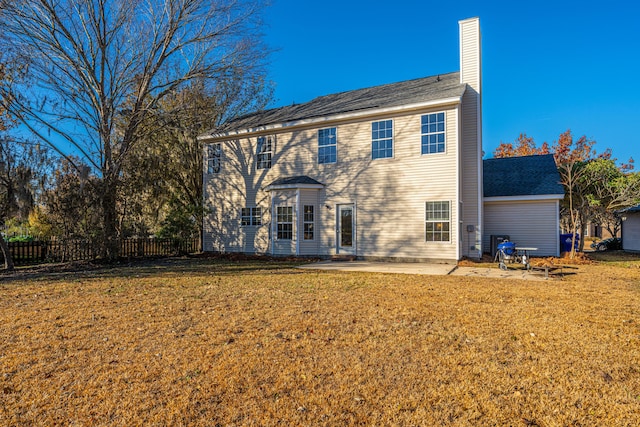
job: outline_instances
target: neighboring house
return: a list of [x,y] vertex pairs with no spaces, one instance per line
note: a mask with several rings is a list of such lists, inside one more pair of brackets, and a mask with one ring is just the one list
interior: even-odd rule
[[481,60],[479,19],[460,20],[460,72],[456,72],[320,97],[304,104],[288,106],[245,116],[228,123],[225,132],[199,136],[206,144],[207,159],[204,174],[204,201],[211,213],[204,219],[204,251],[311,256],[350,255],[365,258],[384,258],[422,260],[457,260],[464,256],[481,257],[482,215]]
[[621,234],[622,240],[622,248],[626,251],[640,251],[640,205],[634,207],[628,208],[620,211],[619,214],[622,220]]
[[585,238],[593,238],[590,240],[599,239],[604,239],[608,238],[613,237],[606,227],[600,224],[592,223],[594,222],[589,222],[585,229]]
[[560,203],[564,197],[564,189],[560,182],[560,177],[552,154],[507,158],[487,159],[483,161],[484,205],[484,219],[483,248],[489,253],[490,235],[508,235],[518,246],[539,248],[533,256],[559,256],[560,251],[559,232],[559,215]]

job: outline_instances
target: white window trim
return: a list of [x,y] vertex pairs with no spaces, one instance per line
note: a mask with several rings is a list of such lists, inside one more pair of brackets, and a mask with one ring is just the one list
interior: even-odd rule
[[[207,145],[207,174],[211,175],[220,173],[222,164],[221,157],[222,159],[222,147],[221,143],[214,143]],[[215,161],[217,158],[218,166],[216,171],[215,165]]]
[[[240,209],[240,227],[260,227],[264,225],[262,206],[248,206]],[[249,215],[247,216],[242,214],[243,209],[249,209]],[[249,218],[249,224],[242,224],[245,218]],[[255,218],[259,218],[260,224],[253,223]],[[259,215],[256,215],[256,211],[259,209],[260,211]]]
[[[424,113],[420,115],[420,143],[419,147],[421,156],[433,156],[446,155],[448,151],[449,145],[447,142],[447,111],[437,111],[435,112]],[[443,152],[426,153],[422,153],[422,138],[425,134],[422,131],[422,117],[426,115],[438,114],[443,112],[444,116],[444,143],[445,147]]]
[[[370,137],[370,157],[372,161],[391,159],[395,158],[396,151],[395,146],[395,132],[396,128],[394,119],[382,119],[378,120],[374,120],[370,122],[369,129],[370,134],[369,139]],[[371,134],[373,131],[373,123],[385,122],[387,121],[391,121],[392,132],[391,141],[391,145],[392,155],[389,157],[383,157],[373,158],[373,144],[374,140]]]
[[[338,126],[333,126],[329,127],[318,129],[317,134],[317,165],[330,165],[338,163]],[[322,147],[326,147],[335,146],[336,154],[336,160],[333,162],[326,162],[320,163],[320,156],[319,154],[321,146],[320,145],[320,131],[329,129],[335,129],[335,139],[334,144],[322,146]]]
[[[273,135],[264,135],[256,137],[256,148],[255,152],[256,170],[270,169],[273,167],[275,150],[276,148],[276,137]],[[259,139],[264,138],[266,143],[270,140],[270,151],[258,151],[258,149],[260,144]],[[266,155],[268,154],[270,155],[269,160],[269,167],[259,167],[263,162],[260,161],[260,155]]]
[[[446,245],[454,243],[453,236],[453,231],[452,208],[452,202],[449,200],[428,200],[424,202],[424,218],[423,222],[424,238],[424,242],[429,245],[439,244]],[[449,222],[449,240],[435,241],[427,240],[427,233],[426,226],[427,222]],[[448,215],[449,217],[447,221],[427,221],[427,203],[441,203],[443,202],[448,203]]]
[[[294,224],[295,220],[295,209],[290,205],[286,205],[284,206],[277,206],[275,214],[275,240],[282,240],[293,241],[295,236]],[[280,238],[278,235],[278,226],[281,224],[291,224],[291,238]],[[279,221],[278,214],[278,209],[291,209],[291,222],[283,222]]]
[[[303,226],[302,230],[303,234],[303,240],[306,241],[315,241],[316,239],[316,229],[315,224],[316,210],[315,205],[311,204],[312,205],[303,205],[302,213],[303,213],[302,217],[303,221]],[[307,239],[305,236],[305,229],[307,224],[311,224],[312,226],[313,239]],[[308,206],[312,208],[312,221],[307,221],[305,217],[306,211],[305,213],[305,208]]]

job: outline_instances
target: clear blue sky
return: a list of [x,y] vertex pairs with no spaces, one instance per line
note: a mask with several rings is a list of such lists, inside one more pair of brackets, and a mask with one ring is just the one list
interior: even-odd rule
[[489,156],[500,142],[512,142],[522,132],[534,138],[539,147],[545,140],[552,144],[564,130],[571,129],[575,138],[584,135],[597,141],[595,148],[599,152],[611,147],[614,157],[626,162],[631,156],[638,162],[636,170],[640,170],[640,27],[637,23],[640,4],[631,0],[591,1],[461,1],[399,0],[388,2],[374,2],[361,0],[323,1],[273,0],[265,15],[267,45],[274,49],[269,67],[270,77],[276,84],[275,106],[306,102],[317,96],[444,73],[459,70],[458,20],[479,16],[482,35],[483,63],[483,141],[485,153]]

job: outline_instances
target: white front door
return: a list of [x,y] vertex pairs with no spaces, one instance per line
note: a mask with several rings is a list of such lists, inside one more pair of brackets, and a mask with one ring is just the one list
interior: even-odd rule
[[349,204],[347,205],[338,205],[337,214],[337,246],[336,251],[338,254],[351,255],[355,255],[356,253],[354,204]]

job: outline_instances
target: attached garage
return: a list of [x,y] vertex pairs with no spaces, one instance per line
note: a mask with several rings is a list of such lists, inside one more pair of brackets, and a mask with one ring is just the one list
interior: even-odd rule
[[552,154],[483,160],[484,209],[483,246],[485,252],[491,252],[491,236],[509,236],[511,241],[522,247],[534,247],[538,249],[533,256],[560,256],[559,229],[559,215],[560,203],[564,196],[564,190]]

